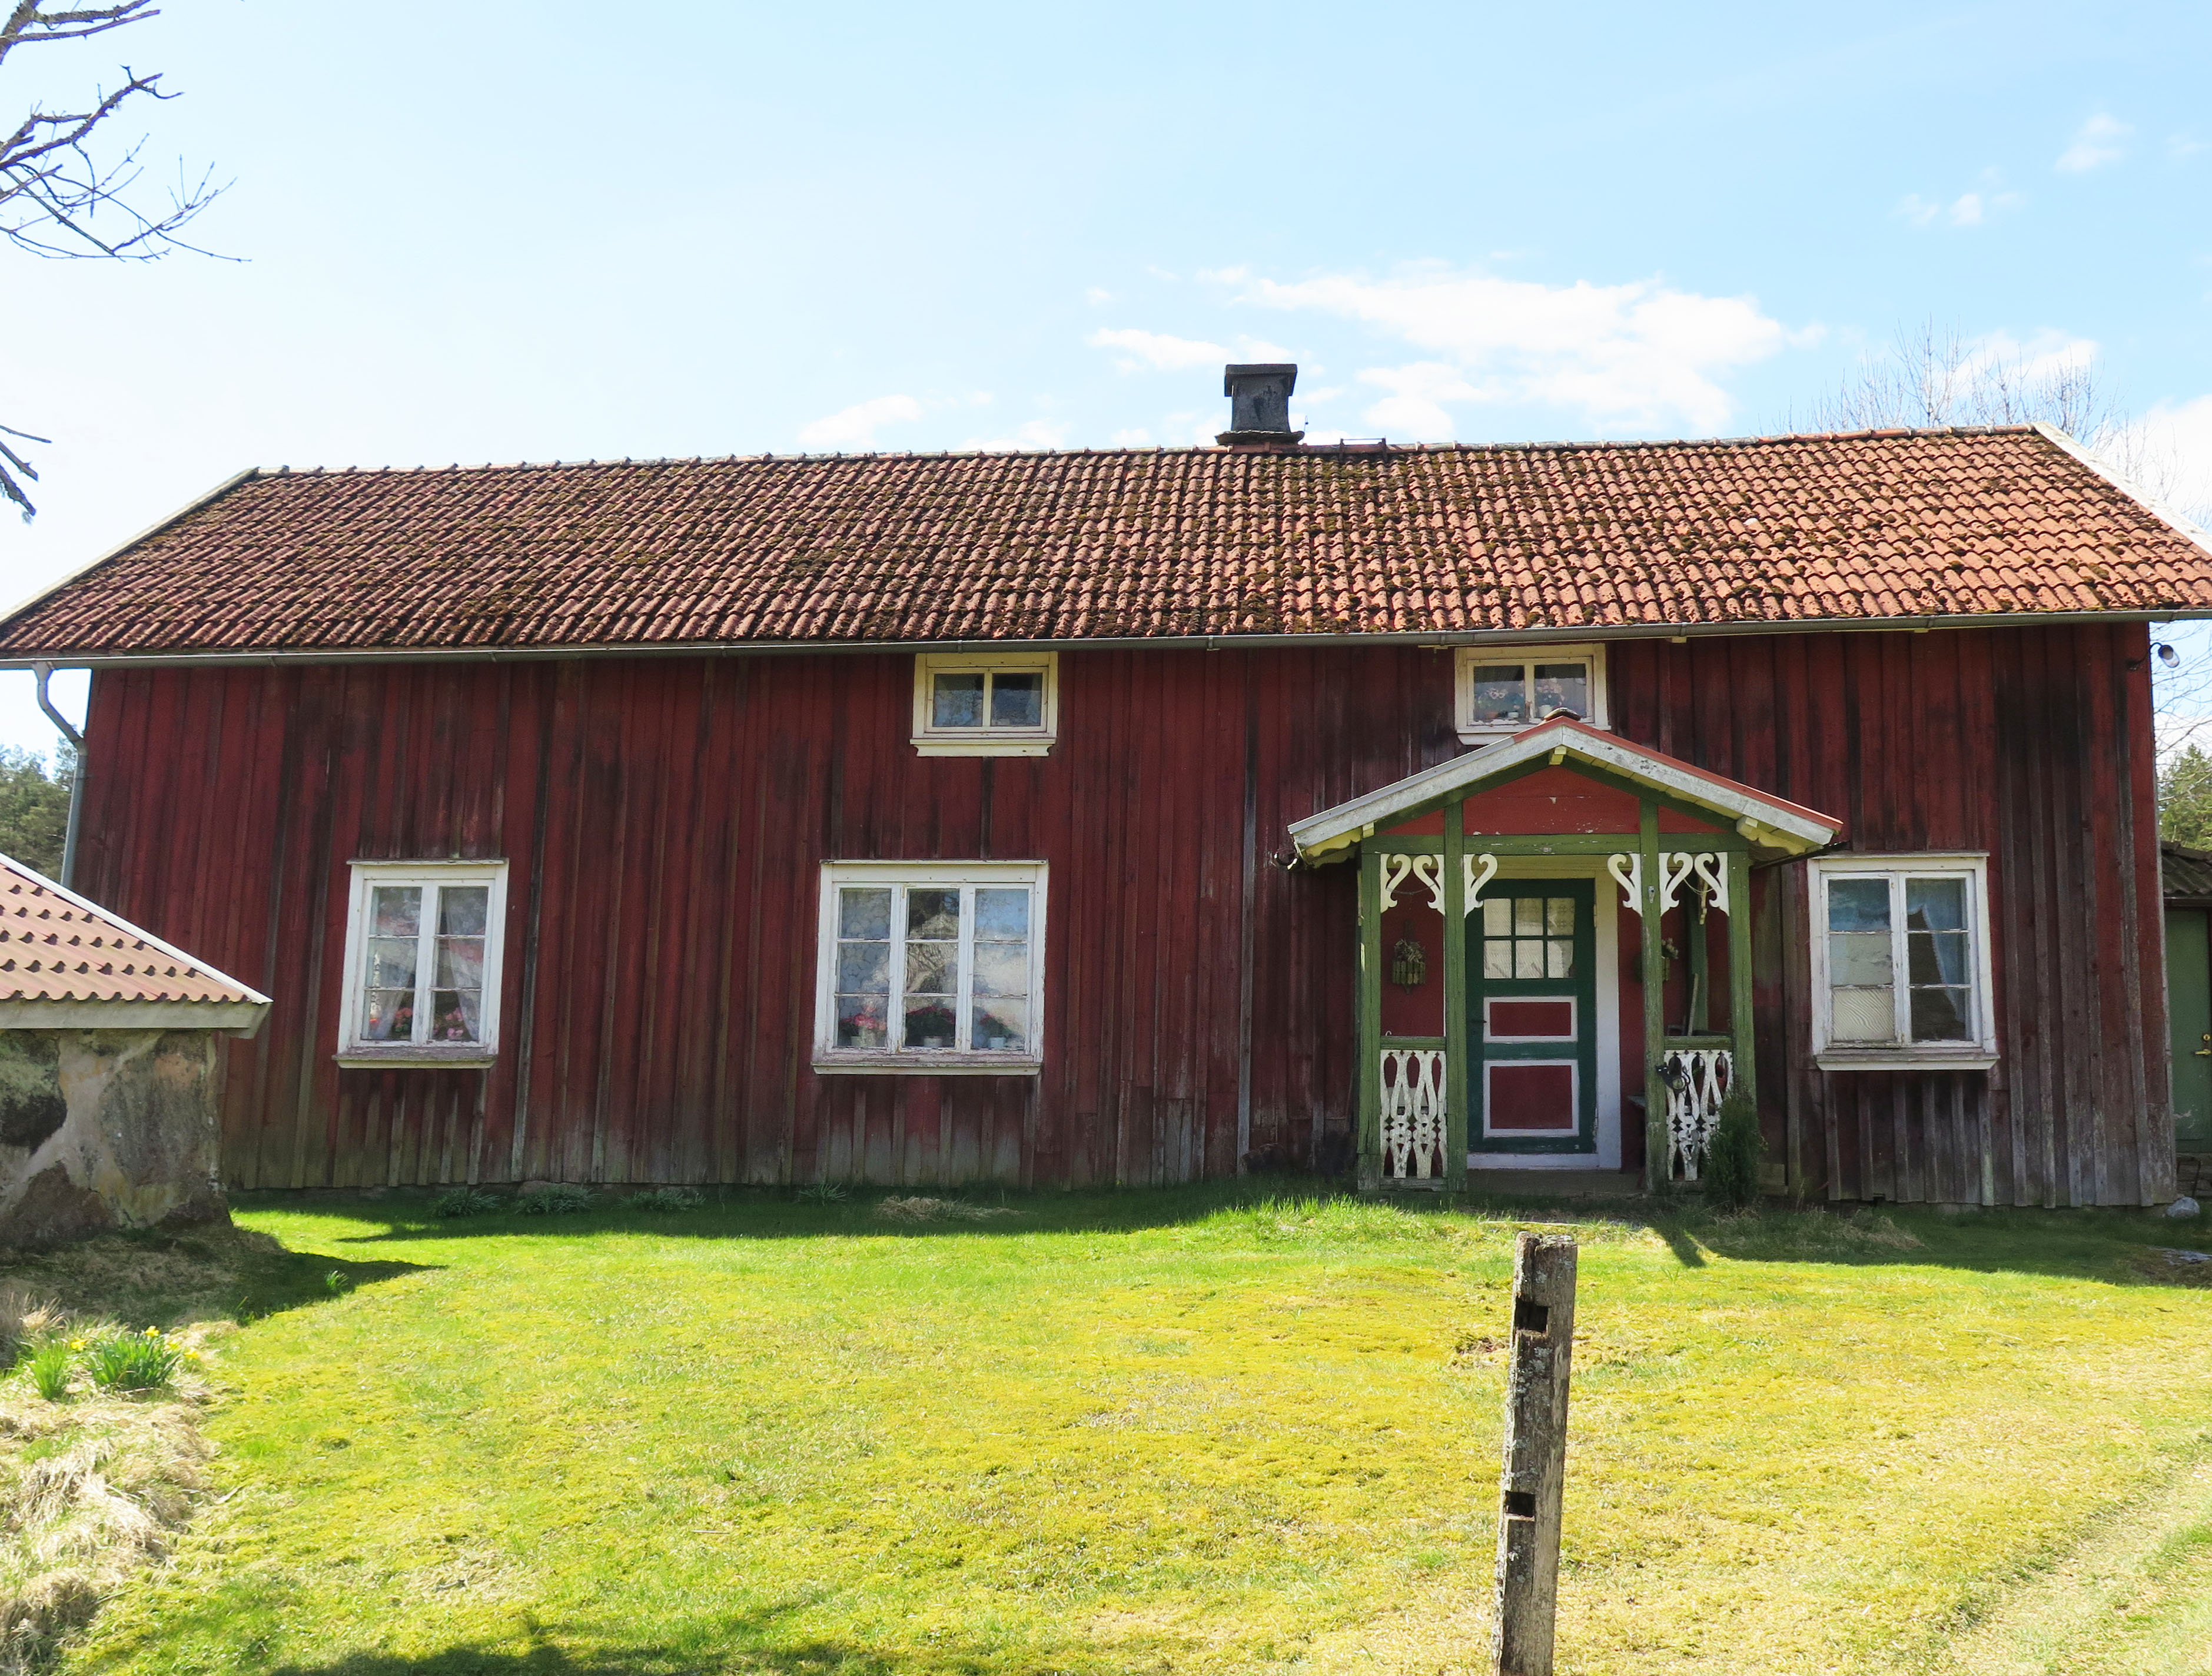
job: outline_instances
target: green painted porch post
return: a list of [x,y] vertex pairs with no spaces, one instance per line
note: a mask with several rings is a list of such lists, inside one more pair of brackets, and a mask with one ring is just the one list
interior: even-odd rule
[[1382,1175],[1382,1144],[1380,1128],[1381,1077],[1380,1053],[1381,914],[1380,907],[1382,854],[1363,848],[1360,859],[1358,940],[1358,1181],[1361,1192],[1379,1191]]
[[1641,915],[1641,972],[1644,1008],[1646,1118],[1646,1184],[1648,1191],[1662,1192],[1671,1179],[1668,1152],[1667,1085],[1662,1074],[1664,1030],[1664,973],[1660,898],[1661,869],[1656,802],[1648,795],[1640,799],[1639,847],[1643,912]]
[[1469,1141],[1469,1053],[1466,986],[1466,907],[1464,897],[1462,802],[1454,800],[1445,806],[1443,869],[1443,994],[1446,1050],[1445,1183],[1448,1193],[1465,1191]]
[[1731,1088],[1741,1087],[1756,1102],[1755,1029],[1753,1011],[1753,939],[1750,859],[1747,851],[1728,852],[1725,859],[1730,908],[1729,915],[1730,997]]

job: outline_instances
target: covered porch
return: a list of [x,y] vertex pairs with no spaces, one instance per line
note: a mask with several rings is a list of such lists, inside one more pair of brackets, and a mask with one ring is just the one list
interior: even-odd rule
[[1358,861],[1358,1170],[1363,1188],[1463,1191],[1470,1170],[1620,1171],[1640,1138],[1645,1187],[1693,1179],[1729,1091],[1757,1095],[1753,1018],[1752,867],[1819,852],[1838,841],[1839,821],[1567,718],[1559,718],[1298,822],[1290,832],[1302,865]]

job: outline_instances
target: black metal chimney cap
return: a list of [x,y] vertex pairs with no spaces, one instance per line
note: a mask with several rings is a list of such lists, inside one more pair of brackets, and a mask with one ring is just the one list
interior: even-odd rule
[[1282,395],[1285,398],[1294,393],[1297,367],[1295,363],[1252,363],[1249,364],[1229,364],[1224,367],[1224,396],[1233,398],[1237,393],[1239,381],[1281,380],[1283,383]]

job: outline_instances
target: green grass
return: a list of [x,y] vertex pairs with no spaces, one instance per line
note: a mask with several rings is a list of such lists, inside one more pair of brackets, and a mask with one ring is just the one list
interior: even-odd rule
[[[566,1217],[434,1218],[428,1199],[248,1210],[241,1219],[297,1253],[264,1283],[269,1311],[224,1340],[215,1504],[166,1569],[123,1591],[70,1670],[365,1676],[743,1671],[823,1673],[1455,1672],[1485,1668],[1512,1213],[1262,1199],[1244,1188],[1017,1199],[987,1221],[885,1222],[865,1193],[842,1203],[741,1197],[672,1217],[609,1206]],[[2203,1646],[2212,1578],[2212,1291],[2166,1282],[2148,1248],[2193,1236],[2134,1213],[1680,1218],[1644,1224],[1585,1218],[1559,1637],[1562,1673],[2106,1670],[2066,1659],[2085,1631]],[[2036,1606],[2071,1564],[2102,1578],[2101,1608]],[[2200,1672],[2193,1650],[2125,1669]]]

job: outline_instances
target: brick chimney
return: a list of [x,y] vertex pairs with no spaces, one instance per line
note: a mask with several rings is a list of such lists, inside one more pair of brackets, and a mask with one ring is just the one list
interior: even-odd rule
[[1231,401],[1231,428],[1217,434],[1216,441],[1224,447],[1285,446],[1297,443],[1305,433],[1290,428],[1288,404],[1295,387],[1297,370],[1295,364],[1231,364],[1224,367],[1224,393]]

